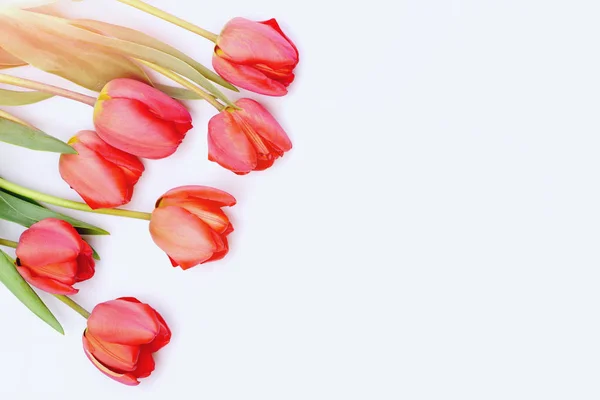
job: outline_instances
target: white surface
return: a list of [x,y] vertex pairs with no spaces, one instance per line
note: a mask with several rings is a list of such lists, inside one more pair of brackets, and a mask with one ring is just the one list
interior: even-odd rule
[[[72,213],[111,231],[114,235],[92,241],[103,257],[94,280],[81,285],[77,300],[87,307],[118,296],[133,295],[152,304],[165,316],[174,333],[172,343],[158,354],[157,371],[137,388],[127,388],[105,378],[85,358],[79,340],[85,321],[45,295],[68,334],[62,338],[22,308],[7,291],[0,290],[3,318],[0,333],[0,393],[7,399],[205,399],[209,400],[456,399],[597,399],[600,350],[598,244],[600,237],[599,144],[598,5],[593,1],[475,0],[430,0],[387,2],[231,0],[225,2],[153,0],[155,4],[217,32],[230,17],[277,18],[300,48],[302,60],[291,94],[283,99],[262,98],[288,131],[296,147],[270,171],[239,177],[206,160],[206,125],[213,112],[207,104],[193,103],[196,127],[173,158],[149,163],[130,208],[150,210],[157,196],[180,184],[209,184],[230,191],[240,202],[230,211],[237,231],[231,236],[231,254],[223,261],[184,272],[171,268],[165,256],[153,245],[144,222]],[[209,64],[210,42],[109,0],[87,0],[70,14],[90,16],[145,29]],[[56,157],[1,145],[0,174],[48,193],[76,198],[57,174]],[[77,130],[91,128],[88,107],[59,99],[14,111],[47,131],[68,140]],[[12,224],[0,223],[1,234],[16,238],[21,230]]]

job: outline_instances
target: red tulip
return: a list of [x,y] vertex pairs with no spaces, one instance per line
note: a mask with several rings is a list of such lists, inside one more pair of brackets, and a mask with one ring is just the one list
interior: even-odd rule
[[91,247],[85,242],[71,225],[64,221],[50,218],[41,221],[33,225],[21,235],[16,251],[17,259],[17,269],[24,279],[32,285],[49,293],[67,295],[75,294],[79,291],[73,288],[73,284],[92,278],[95,272],[95,264]]
[[226,214],[222,211],[220,207],[236,205],[236,201],[234,197],[223,191],[214,188],[202,186],[184,186],[172,190],[163,195],[158,201],[150,222],[150,232],[154,241],[169,257],[174,267],[179,266],[184,270],[206,262],[218,260],[224,257],[229,251],[227,237],[234,229]]
[[76,155],[60,155],[59,170],[62,177],[84,200],[92,209],[117,207],[131,202],[134,186],[138,181],[144,170],[142,162],[136,157],[115,148],[105,143],[94,131],[82,131],[68,142],[79,153]]
[[142,158],[157,159],[165,158],[175,152],[187,133],[192,127],[192,120],[189,112],[182,104],[160,91],[144,83],[130,79],[123,78],[113,80],[106,85],[102,91],[95,106],[94,121],[97,133],[105,142],[118,149]]
[[299,54],[295,45],[282,31],[275,19],[262,22],[256,22],[241,18],[235,18],[226,24],[217,40],[213,60],[213,65],[215,69],[223,78],[240,87],[257,93],[274,96],[282,96],[287,94],[287,88],[293,81],[295,76],[293,72],[299,61]]
[[276,159],[292,148],[292,143],[283,129],[270,113],[256,101],[249,99],[240,99],[235,104],[242,110],[235,110],[231,108],[226,109],[212,118],[209,123],[208,141],[209,159],[240,175],[246,174],[252,171],[264,170],[272,166]]
[[169,343],[171,338],[171,332],[161,315],[148,305],[142,303],[135,298],[125,297],[99,304],[92,311],[87,322],[87,328],[83,336],[83,345],[85,353],[92,363],[102,372],[109,377],[123,384],[134,386],[140,383],[138,379],[149,377],[156,367],[152,354],[158,351]]

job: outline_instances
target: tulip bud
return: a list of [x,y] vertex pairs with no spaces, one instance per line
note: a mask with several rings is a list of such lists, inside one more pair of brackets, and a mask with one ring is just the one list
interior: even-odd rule
[[134,186],[138,181],[144,170],[142,162],[136,157],[115,148],[105,143],[94,131],[82,131],[72,138],[68,143],[79,153],[75,155],[61,155],[59,165],[59,170],[62,177],[84,200],[92,209],[105,208],[112,208],[124,205],[130,202],[133,194]]
[[236,102],[236,106],[241,109],[227,108],[212,118],[209,123],[208,141],[209,159],[215,162],[239,175],[247,174],[252,171],[264,170],[272,166],[276,159],[292,148],[292,143],[283,129],[271,114],[259,103],[250,99],[241,99]]
[[155,368],[153,354],[168,344],[171,338],[171,332],[165,321],[160,314],[151,307],[134,298],[129,297],[110,301],[97,305],[92,311],[87,322],[87,328],[83,335],[83,347],[88,358],[99,370],[109,377],[121,383],[132,386],[139,385],[139,378],[145,378],[151,375]]
[[150,222],[150,232],[154,241],[169,257],[174,267],[179,266],[184,270],[206,262],[218,260],[224,257],[229,251],[227,237],[234,229],[226,214],[222,211],[220,207],[236,205],[236,201],[234,197],[227,193],[214,188],[202,186],[184,186],[172,190],[163,195],[158,201]]
[[74,284],[92,278],[95,272],[95,264],[91,247],[83,240],[75,229],[65,221],[51,218],[40,221],[33,225],[21,235],[16,251],[17,259],[17,270],[26,281],[38,288],[49,293],[61,295],[70,295],[75,294],[79,291],[73,288]]
[[169,156],[175,152],[187,133],[192,127],[192,121],[191,116],[187,109],[179,102],[151,86],[135,80],[123,78],[113,80],[104,87],[96,103],[94,113],[94,122],[98,136],[113,147],[139,157],[151,159],[160,159]]
[[213,66],[216,72],[231,83],[240,87],[257,93],[274,96],[282,96],[287,94],[287,88],[293,81],[295,77],[293,72],[299,61],[299,53],[293,42],[284,34],[275,19],[262,22],[256,22],[237,17],[226,24],[217,40],[213,60]]

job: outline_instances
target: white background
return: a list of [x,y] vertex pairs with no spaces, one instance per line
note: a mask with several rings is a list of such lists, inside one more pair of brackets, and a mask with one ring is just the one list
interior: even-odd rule
[[[158,354],[156,372],[135,389],[122,386],[101,375],[83,355],[80,337],[86,322],[48,296],[43,295],[66,329],[65,338],[58,335],[23,308],[6,290],[0,290],[3,317],[0,327],[0,397],[8,399],[205,399],[209,400],[454,399],[596,399],[600,397],[599,251],[600,229],[599,152],[600,60],[598,53],[600,7],[594,1],[476,0],[324,1],[230,0],[224,1],[156,0],[152,3],[216,32],[234,15],[263,20],[275,16],[300,49],[301,63],[291,93],[280,100],[251,95],[265,103],[287,130],[296,147],[269,171],[239,177],[206,160],[206,125],[214,110],[204,103],[191,103],[196,126],[173,158],[149,162],[130,208],[149,211],[162,192],[182,184],[211,184],[235,194],[240,203],[229,211],[237,231],[231,235],[231,253],[225,260],[186,271],[174,269],[151,240],[145,222],[71,213],[111,231],[113,236],[91,240],[102,256],[94,279],[81,285],[77,300],[86,307],[120,296],[136,296],[161,311],[173,330],[173,342]],[[202,62],[210,63],[210,42],[111,0],[86,0],[82,5],[63,7],[72,16],[87,16],[139,28],[181,48]],[[0,175],[39,190],[77,200],[57,173],[57,157],[0,144]],[[42,104],[11,111],[64,140],[82,129],[92,128],[90,107],[55,98]],[[61,79],[25,69],[18,73],[73,88]],[[16,239],[23,229],[2,221],[0,235]]]

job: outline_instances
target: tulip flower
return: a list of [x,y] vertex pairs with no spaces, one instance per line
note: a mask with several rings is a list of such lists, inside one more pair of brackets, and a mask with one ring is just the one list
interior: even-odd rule
[[137,157],[117,149],[107,144],[94,131],[82,131],[70,140],[69,144],[77,151],[77,155],[64,155],[60,157],[59,170],[62,177],[84,200],[93,209],[117,207],[129,203],[133,193],[134,186],[138,181],[144,170],[144,166]]
[[282,31],[275,19],[262,22],[256,22],[238,17],[227,23],[216,41],[216,45],[213,57],[213,66],[216,72],[231,83],[242,88],[261,94],[276,96],[282,96],[288,93],[287,87],[293,82],[295,77],[293,72],[299,61],[299,53],[295,45]]
[[237,174],[242,175],[254,171],[264,170],[272,166],[276,159],[292,148],[292,143],[283,129],[271,114],[259,103],[250,99],[240,99],[235,103],[239,110],[227,108],[212,118],[209,123],[208,141],[209,159],[232,171]]
[[186,186],[173,189],[165,194],[158,200],[157,205],[151,216],[150,227],[150,232],[154,241],[169,257],[174,267],[179,266],[185,270],[206,262],[222,259],[229,251],[227,236],[234,230],[228,216],[220,209],[225,206],[232,206],[236,204],[236,199],[228,193],[214,188],[202,186]]
[[157,159],[165,158],[175,152],[187,133],[192,127],[192,121],[190,113],[181,103],[149,85],[135,80],[123,78],[111,81],[104,87],[96,103],[94,113],[94,121],[97,133],[105,142],[118,149],[142,158]]
[[150,306],[130,297],[125,297],[99,304],[92,311],[87,321],[87,328],[83,335],[83,346],[87,357],[99,370],[109,377],[121,383],[132,386],[139,385],[139,379],[150,376],[155,368],[153,354],[168,344],[171,338],[171,332],[165,321],[159,313]]
[[60,295],[68,295],[75,294],[79,291],[72,286],[76,283],[91,279],[95,272],[95,264],[91,247],[83,240],[75,229],[65,221],[49,218],[35,224],[22,234],[16,249],[17,261],[17,270],[26,281],[32,285],[49,293]]

